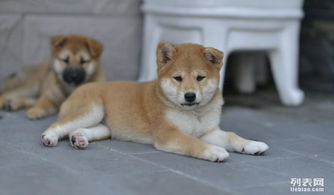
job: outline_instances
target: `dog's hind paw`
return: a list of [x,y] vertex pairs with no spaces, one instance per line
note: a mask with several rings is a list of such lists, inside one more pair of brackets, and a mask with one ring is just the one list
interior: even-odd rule
[[16,108],[12,105],[12,101],[10,100],[6,100],[8,101],[3,102],[2,107],[3,110],[8,111],[12,111]]
[[17,107],[14,102],[11,99],[3,98],[1,96],[0,101],[0,109],[7,111],[13,111],[17,109]]
[[87,147],[89,143],[88,140],[88,139],[84,132],[81,132],[83,131],[79,129],[75,131],[71,133],[70,132],[69,139],[69,140],[72,146],[76,149],[83,149]]
[[10,99],[12,100],[8,99],[10,100],[5,101],[2,107],[3,110],[10,111],[17,111],[20,107],[20,103],[15,99]]
[[260,155],[264,153],[265,151],[269,149],[269,147],[266,143],[262,142],[254,141],[249,142],[242,150],[242,153],[254,155]]
[[58,142],[58,136],[55,135],[51,133],[46,133],[48,134],[42,134],[41,139],[42,143],[46,146],[56,146]]

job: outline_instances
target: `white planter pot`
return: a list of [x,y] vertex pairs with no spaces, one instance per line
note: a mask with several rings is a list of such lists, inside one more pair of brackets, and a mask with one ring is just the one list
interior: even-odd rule
[[[270,59],[274,78],[282,102],[286,105],[298,105],[303,102],[304,94],[298,87],[297,79],[298,73],[298,45],[300,21],[303,15],[301,8],[303,1],[299,0],[205,0],[146,0],[142,8],[145,14],[144,23],[144,30],[142,60],[142,67],[140,75],[140,80],[148,80],[156,78],[155,50],[157,43],[162,40],[165,40],[176,44],[189,42],[202,44],[206,46],[215,47],[221,50],[225,53],[225,65],[227,57],[231,52],[238,51],[249,51],[258,50],[265,51]],[[251,79],[247,75],[254,71],[250,68],[243,68],[238,75],[242,75],[244,77],[238,78],[242,90],[245,77],[248,82],[255,82],[255,78]],[[221,72],[221,88],[223,85],[224,76],[226,65]],[[251,57],[245,59],[250,64]],[[241,58],[240,62],[244,62]]]

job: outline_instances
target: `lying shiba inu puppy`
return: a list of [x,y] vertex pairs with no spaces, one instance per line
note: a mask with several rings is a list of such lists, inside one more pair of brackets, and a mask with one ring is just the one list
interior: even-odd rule
[[175,153],[212,161],[222,161],[230,155],[226,150],[249,154],[260,154],[267,150],[268,146],[264,143],[245,139],[231,132],[222,131],[219,127],[219,122],[223,101],[221,92],[218,86],[222,63],[223,53],[213,48],[207,48],[194,44],[184,44],[173,46],[166,42],[161,42],[157,48],[158,79],[148,82],[111,82],[87,84],[74,92],[63,104],[60,111],[59,120],[50,126],[42,135],[42,142],[47,146],[56,146],[59,139],[68,135],[71,144],[76,148],[86,148],[89,141],[103,140],[111,137],[117,139],[149,144],[153,144],[159,150]]
[[14,111],[22,108],[31,107],[26,114],[29,119],[37,119],[57,112],[61,104],[72,92],[77,87],[88,82],[101,81],[105,79],[100,66],[100,57],[103,50],[103,45],[99,42],[93,39],[84,36],[74,35],[59,35],[50,38],[52,59],[48,62],[26,68],[20,73],[11,76],[8,81],[0,85],[0,108],[10,111]]

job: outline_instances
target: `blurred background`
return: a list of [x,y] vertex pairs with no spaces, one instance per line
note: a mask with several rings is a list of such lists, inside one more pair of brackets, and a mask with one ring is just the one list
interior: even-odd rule
[[[0,0],[0,80],[24,66],[47,60],[49,56],[49,47],[48,37],[57,34],[76,33],[91,36],[104,43],[105,49],[103,56],[103,64],[109,80],[137,80],[141,65],[143,22],[144,15],[141,11],[142,0],[103,0],[99,1],[89,0],[83,0],[79,3],[75,0]],[[299,75],[300,87],[308,92],[316,91],[317,92],[333,94],[334,90],[334,29],[333,14],[334,2],[330,0],[305,0],[303,5],[304,17],[302,21],[300,36]],[[226,90],[232,89],[232,83],[231,74],[227,73]],[[272,75],[267,71],[268,76]]]
[[48,60],[50,55],[49,42],[48,38],[52,35],[73,33],[87,35],[95,38],[103,43],[105,48],[102,58],[102,62],[109,79],[116,80],[136,80],[140,60],[142,21],[142,14],[140,10],[141,0],[103,0],[99,1],[91,0],[84,0],[80,1],[74,0],[0,0],[0,46],[1,50],[0,59],[0,78],[4,77],[10,73],[30,64],[38,63],[44,60]]
[[313,90],[315,91],[333,94],[334,90],[334,52],[334,15],[333,11],[334,7],[334,2],[330,0],[324,0],[320,1],[312,0],[305,0],[304,9],[305,16],[302,22],[300,38],[300,82],[302,87],[308,90]]

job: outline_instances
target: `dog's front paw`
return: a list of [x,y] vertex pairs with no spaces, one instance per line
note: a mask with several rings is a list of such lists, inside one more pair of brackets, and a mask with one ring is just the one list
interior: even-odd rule
[[75,131],[71,133],[70,132],[69,139],[69,140],[72,146],[76,149],[83,149],[87,147],[89,143],[88,140],[88,139],[84,132],[83,133],[80,129]]
[[221,162],[228,158],[229,157],[229,153],[223,148],[217,146],[211,145],[205,150],[205,151],[203,155],[203,159],[205,159],[211,161],[217,162]]
[[41,139],[42,143],[46,146],[56,146],[58,142],[58,136],[52,133],[44,133],[46,134],[42,134]]
[[249,142],[244,148],[243,148],[241,152],[246,154],[257,155],[263,154],[265,151],[269,149],[269,147],[266,143],[262,142],[254,141]]
[[39,119],[45,116],[46,116],[47,112],[46,114],[46,111],[40,108],[36,107],[29,109],[26,114],[27,118],[33,120]]

